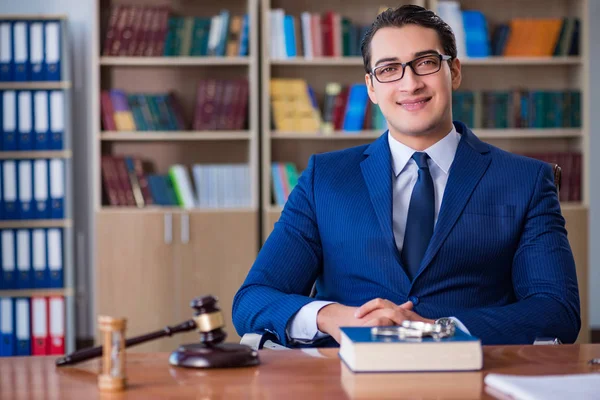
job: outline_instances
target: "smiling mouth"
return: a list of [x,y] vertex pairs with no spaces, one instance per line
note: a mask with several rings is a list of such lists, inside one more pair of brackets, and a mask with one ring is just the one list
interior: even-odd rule
[[402,106],[414,106],[427,103],[428,102],[432,99],[430,98],[426,98],[418,101],[413,101],[399,102],[395,103]]

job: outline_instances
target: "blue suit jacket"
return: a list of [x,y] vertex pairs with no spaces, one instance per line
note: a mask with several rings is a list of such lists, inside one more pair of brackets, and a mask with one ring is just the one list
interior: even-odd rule
[[387,132],[371,144],[319,155],[313,155],[290,196],[279,219],[234,299],[233,322],[239,334],[272,332],[283,345],[290,345],[285,332],[288,322],[300,308],[314,300],[307,295],[316,279],[318,299],[330,300],[351,306],[359,306],[374,298],[381,297],[398,304],[411,300],[417,313],[427,318],[455,316],[485,344],[530,344],[539,336],[557,337],[568,343],[576,340],[580,327],[580,305],[575,267],[550,167],[547,163],[506,152],[481,141],[462,123],[455,122],[456,130],[462,135],[450,172],[434,233],[414,282],[408,279],[394,240],[392,225],[392,195],[393,173]]

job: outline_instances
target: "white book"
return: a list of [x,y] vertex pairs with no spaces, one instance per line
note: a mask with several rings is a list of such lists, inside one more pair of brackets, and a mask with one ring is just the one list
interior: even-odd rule
[[307,12],[303,12],[301,15],[301,26],[304,56],[307,59],[313,59],[313,46],[311,32],[311,15]]
[[175,186],[176,186],[175,190],[178,191],[180,197],[182,202],[182,207],[187,209],[192,208],[196,206],[196,202],[194,198],[194,192],[192,184],[189,175],[185,166],[178,164],[173,166],[169,169],[169,173]]
[[566,399],[589,400],[600,398],[600,373],[575,374],[565,375],[529,376],[521,376],[490,373],[484,378],[485,389],[487,393],[499,398],[508,398],[518,400],[561,400]]

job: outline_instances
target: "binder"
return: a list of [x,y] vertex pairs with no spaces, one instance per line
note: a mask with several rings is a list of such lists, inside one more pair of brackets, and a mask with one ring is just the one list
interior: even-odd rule
[[32,308],[31,318],[32,356],[41,356],[49,354],[48,325],[48,305],[47,298],[43,297],[32,297],[31,302],[31,310]]
[[45,81],[44,70],[44,25],[43,21],[30,21],[29,23],[30,65],[29,76],[32,81]]
[[[3,190],[3,162],[4,161],[0,160],[0,220],[4,220],[5,219],[4,215],[4,211]],[[0,288],[1,286],[1,280],[0,282]]]
[[45,229],[32,229],[32,242],[31,246],[32,252],[32,263],[33,277],[32,288],[44,288],[48,286],[49,280],[47,250],[47,235]]
[[0,21],[0,81],[5,82],[14,80],[13,44],[12,25],[11,21]]
[[3,151],[17,151],[17,108],[16,91],[9,90],[7,91],[3,91],[2,100],[2,134]]
[[33,199],[33,181],[32,160],[20,160],[18,163],[18,210],[20,219],[33,219],[35,210]]
[[64,218],[64,205],[65,183],[64,164],[64,160],[60,159],[50,159],[49,163],[50,199],[51,205],[50,214],[50,218],[55,219],[60,219]]
[[33,108],[32,91],[18,91],[18,105],[17,109],[18,117],[18,124],[17,128],[18,132],[18,136],[17,140],[18,144],[18,150],[26,151],[33,149],[33,139],[32,135],[33,129],[32,123],[33,115]]
[[16,280],[18,289],[27,289],[32,288],[32,278],[31,255],[31,235],[29,229],[20,229],[16,231],[17,243],[17,265],[18,275]]
[[45,57],[44,64],[45,68],[44,73],[47,81],[61,81],[61,30],[60,21],[45,21]]
[[62,233],[59,228],[51,228],[47,230],[47,250],[48,266],[49,278],[47,281],[47,288],[63,288],[63,272]]
[[13,45],[14,73],[13,81],[29,81],[29,53],[28,45],[29,41],[28,36],[28,23],[25,21],[15,21],[13,24]]
[[49,355],[61,355],[65,354],[65,345],[64,341],[65,331],[64,315],[65,313],[64,298],[56,296],[54,297],[49,297],[49,326],[50,340]]
[[14,314],[15,320],[14,324],[15,330],[15,356],[27,356],[31,355],[31,342],[30,319],[30,298],[14,298],[15,305]]
[[2,283],[2,289],[7,290],[16,289],[15,267],[16,261],[16,247],[14,230],[10,229],[0,231],[1,234],[0,239],[0,247],[2,251],[1,261]]
[[0,299],[0,356],[6,357],[14,355],[15,351],[14,345],[15,341],[14,329],[13,304],[13,299],[5,297]]
[[34,161],[33,186],[33,193],[35,206],[34,218],[41,219],[49,218],[49,207],[50,209],[49,200],[48,187],[49,183],[48,174],[48,160],[42,159],[38,159]]
[[2,169],[3,175],[3,192],[4,214],[5,219],[18,219],[19,214],[17,206],[17,179],[16,160],[4,160]]
[[49,109],[50,125],[50,134],[48,146],[48,149],[53,150],[63,150],[64,126],[64,93],[59,90],[54,90],[50,92],[50,105]]
[[33,149],[37,150],[45,150],[49,149],[49,105],[48,91],[43,90],[34,92],[34,113],[33,115],[34,127]]

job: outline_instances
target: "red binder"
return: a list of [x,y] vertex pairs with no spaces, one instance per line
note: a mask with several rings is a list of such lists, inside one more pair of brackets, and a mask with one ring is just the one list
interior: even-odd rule
[[31,321],[32,343],[32,356],[41,356],[49,354],[48,331],[48,312],[47,299],[44,297],[32,297],[31,302]]
[[58,296],[48,297],[49,332],[49,355],[61,355],[65,354],[65,346],[64,342],[65,330],[65,312],[64,297]]

